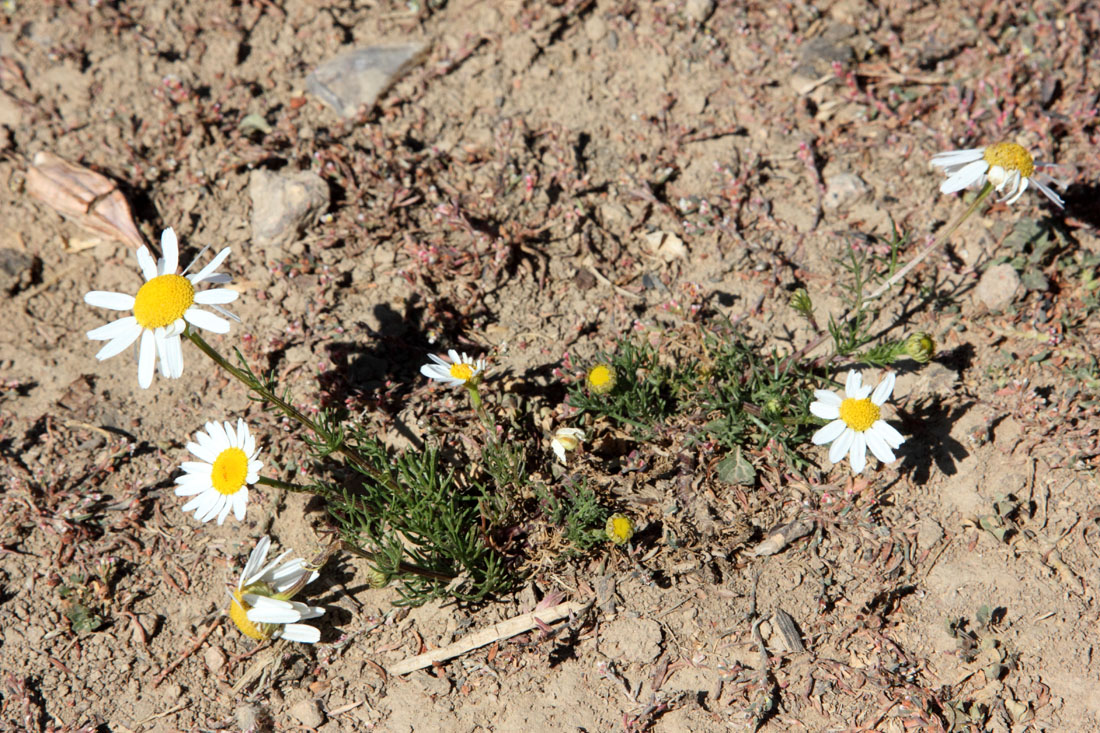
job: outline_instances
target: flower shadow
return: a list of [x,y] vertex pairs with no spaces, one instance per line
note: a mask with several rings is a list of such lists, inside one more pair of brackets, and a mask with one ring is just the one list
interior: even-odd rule
[[931,399],[908,411],[898,410],[898,416],[904,424],[903,432],[909,436],[900,453],[903,460],[899,472],[918,484],[926,483],[930,477],[933,464],[942,474],[950,476],[957,473],[957,463],[970,455],[965,446],[950,435],[951,426],[959,420],[975,403],[971,401],[952,407],[946,407],[939,401]]

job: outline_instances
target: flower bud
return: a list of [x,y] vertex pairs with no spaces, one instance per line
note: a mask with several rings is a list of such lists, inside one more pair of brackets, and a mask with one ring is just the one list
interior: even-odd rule
[[927,363],[934,356],[936,349],[936,342],[928,333],[921,331],[909,335],[904,344],[904,353],[912,358],[919,363]]
[[609,540],[614,544],[620,546],[625,544],[632,538],[635,529],[634,522],[624,514],[618,513],[611,516],[607,521],[605,527],[605,532]]

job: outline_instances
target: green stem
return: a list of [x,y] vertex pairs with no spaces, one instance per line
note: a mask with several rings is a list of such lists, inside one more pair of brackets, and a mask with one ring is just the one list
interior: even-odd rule
[[[309,430],[327,445],[333,444],[333,436],[287,402],[269,390],[252,375],[233,365],[208,344],[196,331],[188,327],[185,332],[188,338],[205,354],[249,389]],[[335,449],[365,474],[377,482],[393,488],[393,479],[375,469],[365,457],[341,442]]]
[[[947,229],[942,231],[911,260],[868,296],[860,298],[858,306],[848,311],[836,322],[837,326],[843,325],[858,313],[867,302],[876,299],[909,274],[916,266],[944,244],[947,240],[993,191],[993,185],[987,181],[972,203]],[[826,331],[784,360],[783,368],[787,368],[823,343],[831,335]]]
[[297,493],[315,493],[306,487],[298,484],[281,481],[280,480],[261,476],[256,483]]

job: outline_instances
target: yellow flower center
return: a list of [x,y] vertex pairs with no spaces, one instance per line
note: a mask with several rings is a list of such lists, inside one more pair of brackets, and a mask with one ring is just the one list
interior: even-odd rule
[[1028,178],[1035,172],[1034,160],[1025,148],[1015,143],[1003,142],[986,147],[983,158],[991,167],[998,166],[1007,172],[1012,171],[1018,171],[1023,178]]
[[452,377],[465,381],[469,381],[474,375],[474,369],[470,364],[463,362],[459,362],[451,365],[449,371]]
[[608,365],[604,364],[598,364],[588,371],[587,380],[588,385],[592,391],[598,394],[603,394],[612,390],[616,383],[616,375],[614,369]]
[[605,527],[605,532],[608,538],[613,544],[618,545],[624,544],[631,539],[634,533],[634,523],[630,518],[622,514],[613,514],[607,521]]
[[271,634],[265,632],[264,627],[269,626],[265,624],[256,625],[247,618],[247,612],[251,607],[243,600],[242,591],[238,590],[233,593],[234,600],[230,604],[229,615],[231,619],[241,632],[253,639],[264,640],[268,638]]
[[879,407],[872,402],[870,398],[858,399],[847,398],[843,400],[839,408],[840,419],[849,427],[858,432],[865,432],[880,418],[881,412]]
[[165,274],[151,279],[140,288],[136,296],[133,312],[138,322],[143,328],[150,329],[167,326],[182,318],[184,313],[194,304],[195,289],[187,278],[174,274]]
[[248,459],[243,450],[234,447],[223,450],[216,459],[213,465],[211,476],[212,485],[221,495],[232,495],[239,491],[245,483],[248,470]]

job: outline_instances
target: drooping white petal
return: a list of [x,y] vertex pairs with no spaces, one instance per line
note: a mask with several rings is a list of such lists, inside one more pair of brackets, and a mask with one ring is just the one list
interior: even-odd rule
[[848,452],[855,438],[856,432],[850,428],[846,427],[839,437],[833,441],[829,451],[829,460],[833,463],[837,463],[841,461]]
[[1018,171],[1014,171],[1015,179],[1015,193],[1012,194],[1003,202],[1007,205],[1011,205],[1021,197],[1028,187],[1029,182],[1029,178],[1020,178],[1020,175]]
[[821,428],[812,436],[812,442],[816,445],[823,445],[832,442],[838,438],[847,428],[846,424],[841,420],[837,419]]
[[862,473],[866,466],[866,442],[864,433],[859,432],[855,432],[850,451],[850,460],[852,471],[857,474]]
[[152,331],[146,330],[142,331],[139,350],[138,371],[139,386],[144,389],[150,388],[152,382],[155,368],[156,350],[155,338]]
[[986,148],[973,148],[953,151],[942,152],[932,156],[931,160],[932,166],[947,167],[982,159]]
[[1060,208],[1064,208],[1064,202],[1062,198],[1043,182],[1033,177],[1030,179],[1039,191],[1045,195],[1049,199]]
[[956,192],[965,188],[981,180],[989,166],[985,160],[977,160],[963,167],[941,183],[940,189],[941,193],[947,194]]
[[270,547],[270,537],[266,535],[260,539],[250,555],[243,572],[241,578],[240,588],[254,581],[253,577],[259,568],[263,566]]
[[135,303],[134,296],[126,294],[108,291],[90,291],[84,295],[84,302],[88,305],[120,311],[132,311]]
[[273,623],[284,624],[296,622],[301,619],[301,614],[292,603],[254,594],[247,593],[243,595],[245,602],[252,606],[246,613],[248,620],[254,623]]

